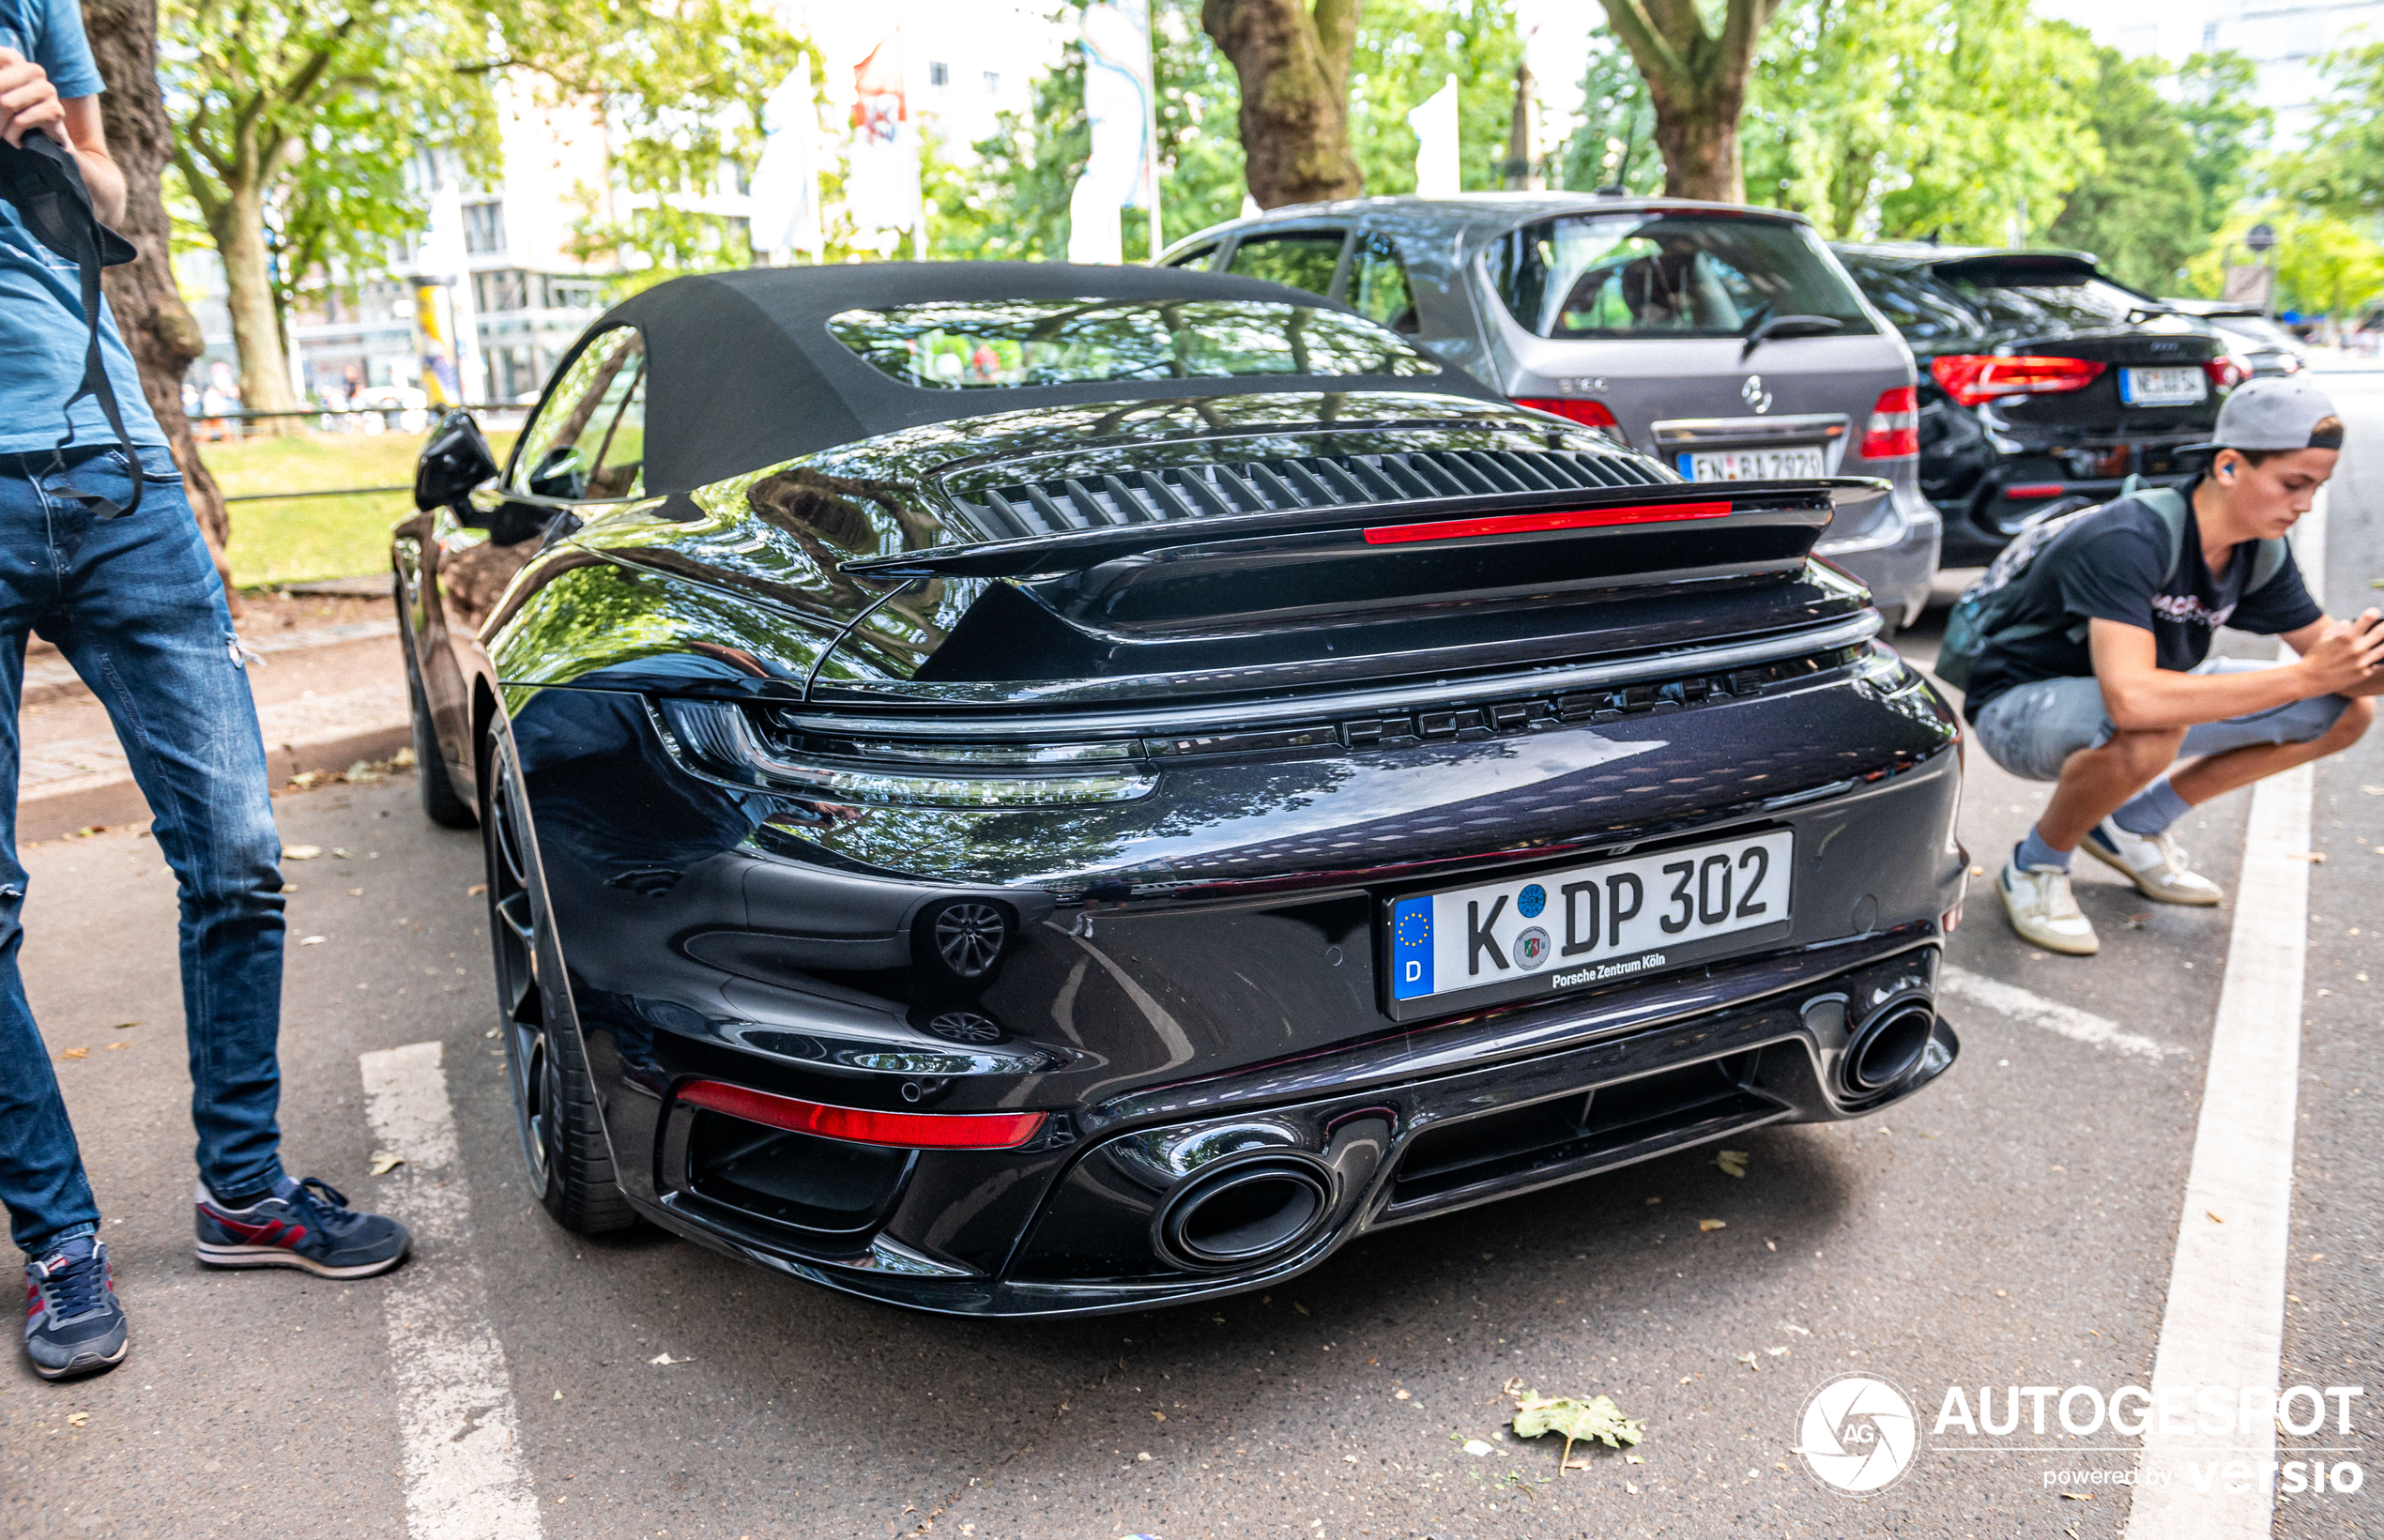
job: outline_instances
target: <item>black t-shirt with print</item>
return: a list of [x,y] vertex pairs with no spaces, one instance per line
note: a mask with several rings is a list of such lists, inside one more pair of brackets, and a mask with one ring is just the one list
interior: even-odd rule
[[2005,626],[2043,625],[2048,629],[2008,642],[1987,636],[1973,665],[1964,713],[1972,722],[1990,701],[2017,685],[2051,678],[2092,676],[2089,642],[2067,633],[2076,622],[2100,618],[2149,630],[2155,635],[2159,668],[2188,672],[2207,660],[2214,632],[2223,625],[2265,635],[2291,632],[2323,618],[2324,611],[2311,597],[2290,555],[2258,591],[2242,592],[2255,564],[2257,542],[2238,544],[2222,575],[2213,576],[2205,558],[2191,504],[2198,480],[2184,489],[2189,512],[2175,574],[2167,573],[2170,546],[2167,527],[2154,510],[2138,498],[2124,498],[2063,531],[2029,566]]

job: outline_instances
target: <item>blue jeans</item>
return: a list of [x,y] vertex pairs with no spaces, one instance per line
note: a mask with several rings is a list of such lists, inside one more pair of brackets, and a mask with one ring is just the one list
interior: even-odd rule
[[27,1005],[19,965],[26,873],[15,859],[18,720],[26,633],[53,642],[108,710],[153,816],[157,846],[179,878],[181,965],[200,1177],[217,1193],[255,1192],[280,1177],[277,1045],[283,949],[283,897],[261,732],[220,583],[167,450],[140,448],[144,500],[131,517],[98,518],[73,493],[96,493],[123,505],[131,488],[120,450],[93,448],[67,453],[0,454],[0,806],[7,810],[0,834],[0,1189],[17,1245],[31,1255],[97,1227],[99,1214],[47,1051]]

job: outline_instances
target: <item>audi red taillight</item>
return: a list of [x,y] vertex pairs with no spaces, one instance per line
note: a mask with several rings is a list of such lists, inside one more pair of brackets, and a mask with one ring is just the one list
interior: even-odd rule
[[829,1105],[713,1081],[698,1080],[683,1085],[677,1093],[681,1102],[755,1122],[815,1136],[858,1143],[916,1149],[1013,1149],[1032,1141],[1041,1130],[1047,1115],[1041,1112],[986,1114],[886,1112]]
[[1601,402],[1592,399],[1558,398],[1517,398],[1517,404],[1552,414],[1587,427],[1606,429],[1618,429],[1619,424],[1611,410]]
[[1382,544],[1450,540],[1566,529],[1689,521],[1725,517],[1733,507],[1726,501],[1585,510],[1445,520],[1366,528],[1363,533],[1366,543]]
[[2010,397],[2066,393],[2085,389],[2105,371],[2106,365],[2100,361],[2055,356],[1948,355],[1932,360],[1931,373],[1941,388],[1962,405],[1970,406]]
[[1917,387],[1905,386],[1884,391],[1876,402],[1860,446],[1861,457],[1872,460],[1915,457],[1918,451]]
[[2202,366],[2214,389],[2222,392],[2230,390],[2249,377],[2250,372],[2232,355],[2223,355],[2217,358],[2205,360]]

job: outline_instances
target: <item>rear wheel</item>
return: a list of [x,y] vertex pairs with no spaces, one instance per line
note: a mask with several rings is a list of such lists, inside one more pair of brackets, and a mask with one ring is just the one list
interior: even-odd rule
[[422,688],[411,641],[401,633],[409,690],[412,748],[416,762],[419,795],[425,816],[439,827],[466,830],[477,822],[472,803],[457,794],[442,756]]
[[535,861],[525,790],[509,739],[492,733],[481,762],[488,767],[482,817],[500,1034],[504,1039],[517,1128],[533,1191],[552,1215],[568,1229],[588,1233],[622,1228],[636,1218],[620,1190],[599,1119],[593,1085],[569,1008],[562,961]]

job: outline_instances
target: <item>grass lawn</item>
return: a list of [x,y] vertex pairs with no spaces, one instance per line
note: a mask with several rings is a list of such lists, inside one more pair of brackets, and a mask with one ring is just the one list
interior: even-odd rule
[[[237,586],[246,587],[384,572],[388,568],[390,526],[413,511],[409,492],[360,496],[292,497],[230,504],[231,541],[229,554]],[[376,435],[308,433],[281,437],[199,445],[201,455],[226,496],[371,486],[410,486],[421,435],[399,432]],[[490,435],[500,463],[513,435]]]

